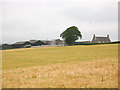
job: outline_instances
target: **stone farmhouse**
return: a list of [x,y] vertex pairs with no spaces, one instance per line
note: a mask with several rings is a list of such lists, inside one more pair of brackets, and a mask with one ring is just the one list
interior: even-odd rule
[[95,36],[95,35],[94,33],[92,41],[90,42],[95,43],[107,43],[112,41],[110,39],[109,36],[108,34],[106,37],[99,37]]

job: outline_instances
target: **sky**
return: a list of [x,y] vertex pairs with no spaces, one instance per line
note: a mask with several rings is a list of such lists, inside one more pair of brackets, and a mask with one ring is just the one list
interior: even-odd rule
[[97,36],[107,36],[109,33],[111,41],[117,41],[118,39],[118,0],[0,0],[0,27],[1,31],[0,36],[2,36],[0,39],[0,43],[6,43],[11,44],[19,41],[34,40],[43,40],[62,39],[61,37],[60,39],[60,34],[68,28],[72,26],[77,26],[82,35],[82,39],[77,40],[80,41],[91,41],[94,33]]

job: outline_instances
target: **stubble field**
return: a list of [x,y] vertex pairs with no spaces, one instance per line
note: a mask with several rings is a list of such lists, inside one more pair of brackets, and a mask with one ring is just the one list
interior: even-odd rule
[[47,47],[35,48],[19,49],[3,50],[2,53],[2,87],[5,88],[117,88],[118,86],[118,45],[116,44],[112,45],[112,44],[100,45],[78,46],[74,46],[56,47]]

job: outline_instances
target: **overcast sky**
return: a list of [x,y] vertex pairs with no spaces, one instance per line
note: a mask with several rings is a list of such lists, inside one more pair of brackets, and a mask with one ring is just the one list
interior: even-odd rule
[[110,40],[114,41],[118,40],[118,0],[5,0],[1,0],[0,3],[0,19],[3,19],[0,21],[1,27],[0,25],[2,32],[2,43],[13,43],[18,41],[22,41],[34,39],[41,40],[48,40],[60,38],[60,34],[69,27],[72,26],[76,26],[81,32],[83,36],[83,37],[80,41],[92,40],[93,34],[95,34],[98,36],[106,36],[108,33],[110,36]]

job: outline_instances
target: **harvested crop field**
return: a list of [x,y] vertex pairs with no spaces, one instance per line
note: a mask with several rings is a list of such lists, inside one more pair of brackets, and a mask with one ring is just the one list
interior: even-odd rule
[[116,44],[112,45],[111,44],[107,45],[101,45],[81,46],[55,47],[43,48],[45,47],[39,48],[20,49],[8,50],[4,50],[2,51],[3,55],[3,64],[2,87],[5,88],[117,88],[118,86],[118,45]]

